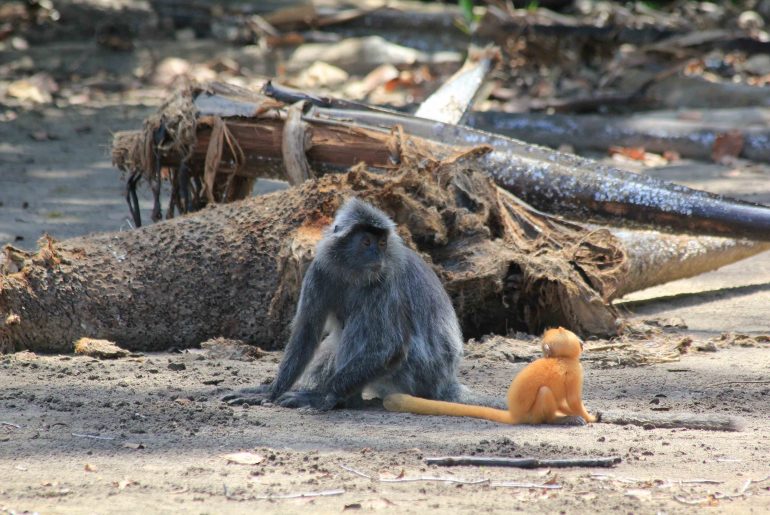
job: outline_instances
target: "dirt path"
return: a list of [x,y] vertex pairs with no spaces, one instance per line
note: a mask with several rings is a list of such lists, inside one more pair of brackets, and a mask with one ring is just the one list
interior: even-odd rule
[[[693,352],[679,362],[639,368],[602,368],[588,361],[585,397],[588,408],[643,411],[663,405],[675,410],[727,413],[745,418],[747,428],[738,434],[596,425],[580,428],[505,427],[485,422],[397,415],[375,410],[311,414],[276,408],[230,408],[217,400],[227,391],[272,376],[280,356],[271,354],[255,362],[208,358],[202,351],[149,355],[109,363],[73,356],[7,356],[0,358],[0,513],[183,512],[340,512],[347,509],[388,510],[400,513],[530,511],[669,513],[692,512],[693,504],[714,505],[723,512],[766,513],[770,510],[770,481],[747,484],[770,475],[770,384],[711,385],[727,381],[766,380],[770,374],[770,345],[766,343],[747,348],[733,347],[714,353]],[[0,125],[0,240],[30,249],[44,231],[61,238],[97,231],[127,229],[122,181],[109,164],[107,133],[137,127],[150,108],[111,105],[20,112],[17,119]],[[680,316],[697,339],[728,331],[770,334],[770,252],[720,271],[633,295],[631,307],[640,318]],[[422,457],[451,454],[551,457],[618,455],[624,460],[616,469],[519,470],[464,467],[445,469],[425,466]],[[474,388],[501,393],[521,364],[469,350],[462,379]],[[375,476],[413,478],[418,476],[544,484],[554,489],[434,482],[373,482],[343,469],[342,464]],[[767,199],[770,194],[768,175],[762,171],[739,183],[749,199]],[[230,464],[221,456],[243,449],[263,456],[262,462],[253,466]],[[684,182],[715,191],[729,186],[720,175],[713,177],[676,177]],[[341,490],[344,494],[295,499],[259,499],[255,497]],[[41,142],[31,137],[42,130],[49,135]],[[169,363],[184,364],[184,370],[169,370]],[[150,207],[144,190],[144,212]]]
[[[697,353],[677,363],[641,368],[601,369],[588,361],[585,398],[590,410],[621,409],[644,412],[657,405],[685,411],[728,413],[744,418],[746,429],[739,433],[710,433],[688,430],[647,429],[597,424],[580,428],[508,427],[485,422],[392,414],[379,410],[311,414],[285,409],[260,407],[230,408],[218,400],[225,392],[273,374],[278,357],[272,354],[254,362],[208,358],[203,351],[157,354],[111,362],[68,356],[5,356],[0,363],[0,471],[0,511],[55,513],[116,512],[299,512],[311,507],[322,512],[338,512],[353,506],[413,513],[431,511],[464,512],[524,510],[550,512],[566,511],[685,512],[693,509],[683,501],[703,501],[712,495],[740,493],[747,480],[765,478],[770,472],[770,384],[710,387],[717,382],[768,377],[767,348],[735,348],[716,353]],[[623,462],[614,469],[519,470],[467,467],[445,468],[424,465],[422,457],[461,454],[550,457],[622,456]],[[497,391],[522,365],[477,356],[463,367],[464,382],[489,392]],[[729,512],[760,513],[770,511],[770,481],[750,485],[740,498],[707,501]],[[414,478],[420,476],[551,485],[554,489],[522,489],[489,484],[467,485],[445,482],[376,483],[343,470],[343,465],[374,476]],[[342,495],[301,499],[265,500],[254,497],[328,491],[345,489]],[[229,464],[223,455],[244,450],[259,454],[264,460],[256,465]]]

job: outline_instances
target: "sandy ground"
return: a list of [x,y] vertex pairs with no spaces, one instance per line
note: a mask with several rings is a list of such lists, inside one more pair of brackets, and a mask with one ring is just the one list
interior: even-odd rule
[[[317,414],[267,407],[231,408],[218,399],[233,389],[266,380],[274,374],[280,355],[271,353],[255,361],[211,357],[201,350],[145,355],[108,362],[83,357],[20,355],[0,357],[0,513],[184,512],[199,513],[385,510],[398,513],[503,511],[677,513],[708,505],[721,512],[770,513],[770,481],[747,483],[770,476],[770,383],[724,383],[767,380],[770,373],[770,349],[765,342],[748,347],[734,346],[715,352],[691,352],[678,362],[642,367],[607,367],[608,353],[600,361],[586,360],[585,401],[590,410],[624,410],[646,412],[653,408],[735,415],[746,421],[740,434],[600,425],[574,428],[508,427],[480,421],[408,416],[374,409]],[[97,231],[129,230],[122,181],[109,162],[109,131],[136,128],[152,108],[106,105],[21,112],[15,121],[0,123],[0,241],[31,249],[44,231],[60,239]],[[681,318],[689,328],[678,331],[700,340],[727,332],[770,334],[770,252],[710,274],[634,294],[625,305],[630,318]],[[613,469],[544,469],[532,470],[425,466],[423,457],[461,454],[550,458],[618,455],[623,461]],[[463,370],[463,382],[479,390],[501,393],[523,363],[508,360],[523,344],[510,339],[508,352],[475,351],[472,343]],[[770,202],[768,174],[761,170],[729,175],[717,166],[700,177],[671,170],[673,178],[694,186]],[[253,465],[231,464],[222,456],[239,451],[255,452],[263,461]],[[401,478],[398,482],[371,480],[345,470],[345,466],[377,478]],[[43,129],[54,139],[38,141],[29,136]],[[329,494],[283,500],[276,495]],[[430,476],[442,481],[403,481]],[[148,194],[144,190],[143,208],[148,213]]]

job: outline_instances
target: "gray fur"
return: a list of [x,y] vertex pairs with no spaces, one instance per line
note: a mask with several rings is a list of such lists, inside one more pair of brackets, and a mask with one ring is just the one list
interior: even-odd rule
[[[289,342],[276,379],[267,391],[259,390],[251,398],[240,394],[228,397],[232,403],[268,400],[287,407],[311,406],[322,410],[358,402],[365,387],[381,398],[390,393],[406,393],[426,398],[453,401],[473,401],[473,396],[456,380],[463,342],[460,327],[450,299],[432,269],[414,252],[406,246],[396,232],[394,222],[378,209],[352,197],[341,207],[317,248],[316,256],[305,275]],[[382,245],[375,249],[360,242],[365,238],[371,244],[370,236]],[[301,389],[291,390],[295,383],[301,384]]]

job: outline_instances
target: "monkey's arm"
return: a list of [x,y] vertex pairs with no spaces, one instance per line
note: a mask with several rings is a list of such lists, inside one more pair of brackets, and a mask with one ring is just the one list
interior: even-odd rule
[[[566,399],[569,409],[568,414],[582,417],[587,422],[597,422],[596,416],[589,414],[582,401],[583,373],[582,364],[575,358],[566,375]],[[572,361],[572,358],[563,358]]]
[[371,303],[363,302],[359,313],[347,320],[342,332],[336,355],[334,371],[312,391],[290,391],[278,397],[276,401],[280,406],[297,408],[307,406],[322,410],[331,409],[342,403],[355,394],[360,393],[367,384],[383,375],[401,362],[406,354],[410,336],[406,321],[385,315],[376,317],[371,317],[371,312],[376,310],[377,299],[369,299]]
[[270,386],[262,386],[254,388],[247,388],[222,398],[230,404],[240,404],[247,403],[260,404],[266,400],[273,401],[289,390],[308,365],[320,341],[329,312],[326,308],[331,304],[328,300],[329,289],[319,287],[320,284],[329,283],[322,276],[323,272],[313,262],[308,269],[303,280],[297,311],[292,322],[292,332],[276,378]]
[[508,411],[485,407],[419,398],[405,394],[390,394],[383,401],[384,408],[390,411],[419,414],[424,415],[436,415],[470,417],[483,419],[512,425],[513,421],[511,415]]
[[270,397],[273,401],[282,394],[290,389],[308,365],[320,341],[327,318],[329,314],[328,309],[329,282],[323,278],[323,273],[314,261],[308,269],[303,280],[300,297],[296,314],[292,323],[292,332],[276,378],[270,389]]

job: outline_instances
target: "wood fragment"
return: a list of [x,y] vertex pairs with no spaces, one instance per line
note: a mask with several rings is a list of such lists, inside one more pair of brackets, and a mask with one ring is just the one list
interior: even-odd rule
[[114,343],[108,340],[83,337],[78,339],[75,343],[74,348],[74,353],[100,359],[118,359],[128,356],[129,352],[121,348]]
[[498,49],[490,47],[482,49],[471,46],[467,59],[461,68],[446,81],[420,105],[414,115],[418,117],[453,124],[460,123],[466,113],[479,96],[479,90],[482,86],[488,74],[501,57]]
[[577,467],[612,467],[621,462],[621,457],[576,458],[570,459],[547,459],[525,458],[488,457],[468,456],[457,456],[453,457],[431,457],[423,459],[428,464],[446,466],[470,465],[481,466],[490,466],[524,468],[528,469],[549,467],[554,468]]
[[0,421],[0,425],[10,427],[12,427],[16,429],[20,429],[21,427],[20,425],[16,424],[10,422]]
[[282,157],[290,185],[298,185],[315,175],[311,169],[305,154],[312,146],[312,139],[309,133],[309,125],[302,120],[304,101],[299,101],[287,109],[286,120],[282,132]]

